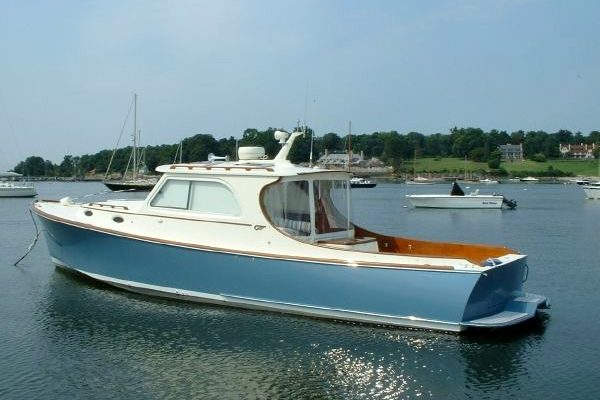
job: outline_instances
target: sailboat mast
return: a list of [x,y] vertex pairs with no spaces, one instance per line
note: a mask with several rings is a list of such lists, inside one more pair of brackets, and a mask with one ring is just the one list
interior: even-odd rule
[[350,166],[352,157],[351,152],[352,154],[351,139],[351,121],[349,121],[348,146],[348,172],[350,172]]
[[137,95],[138,94],[134,93],[134,111],[133,134],[133,180],[137,180],[137,170],[138,166],[137,157],[137,134],[138,136],[137,127]]

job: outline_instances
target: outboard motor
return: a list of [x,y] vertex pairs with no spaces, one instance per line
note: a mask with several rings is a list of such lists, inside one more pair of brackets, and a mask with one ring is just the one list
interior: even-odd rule
[[465,195],[463,190],[461,188],[456,181],[453,183],[452,189],[450,194],[453,196],[463,196]]
[[502,202],[507,208],[511,209],[515,209],[517,207],[517,203],[516,200],[512,199],[508,199],[505,197],[504,196]]

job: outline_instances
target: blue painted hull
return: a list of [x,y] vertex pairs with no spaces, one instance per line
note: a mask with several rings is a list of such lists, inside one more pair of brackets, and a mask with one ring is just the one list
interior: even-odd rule
[[134,291],[207,302],[220,303],[243,307],[268,309],[329,318],[460,331],[474,320],[502,312],[521,291],[524,264],[522,260],[490,270],[486,274],[450,271],[364,267],[264,258],[189,248],[119,236],[54,221],[40,216],[45,229],[49,251],[56,263]]

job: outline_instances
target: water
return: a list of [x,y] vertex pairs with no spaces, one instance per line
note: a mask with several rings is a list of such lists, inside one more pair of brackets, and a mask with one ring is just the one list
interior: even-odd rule
[[[35,232],[28,209],[31,199],[0,199],[0,240],[3,244],[0,266],[0,399],[80,399],[330,398],[541,399],[597,399],[600,324],[598,287],[600,283],[600,201],[585,200],[582,189],[574,185],[511,185],[479,186],[482,192],[499,191],[520,204],[515,211],[477,210],[424,210],[408,207],[404,194],[449,191],[449,186],[416,187],[380,183],[375,189],[353,189],[355,222],[372,230],[430,239],[504,244],[529,255],[530,271],[527,290],[549,296],[553,308],[532,322],[518,328],[464,335],[324,321],[294,316],[156,299],[124,292],[56,270],[50,262],[43,237],[18,268],[12,265],[26,250]],[[103,187],[97,183],[38,183],[39,198],[55,198],[99,192]]]

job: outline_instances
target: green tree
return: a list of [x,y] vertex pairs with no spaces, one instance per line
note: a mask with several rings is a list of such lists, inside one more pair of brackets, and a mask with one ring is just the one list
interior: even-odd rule
[[72,175],[74,175],[74,169],[73,156],[69,155],[65,155],[62,162],[61,163],[58,168],[58,173],[59,175],[64,177]]
[[247,129],[244,131],[242,139],[239,142],[239,146],[261,146],[265,148],[265,154],[270,158],[274,157],[277,153],[281,147],[277,140],[274,137],[274,132],[277,130],[273,128],[269,128],[264,131],[259,131],[256,129]]
[[492,151],[488,160],[488,167],[491,169],[499,169],[501,164],[502,152],[498,149],[496,149]]
[[322,146],[324,151],[331,153],[337,152],[345,150],[343,141],[337,133],[330,132],[324,135],[321,139]]
[[38,156],[30,156],[24,161],[20,163],[14,168],[15,172],[22,174],[26,176],[31,176],[40,177],[45,176],[47,165],[43,158]]

